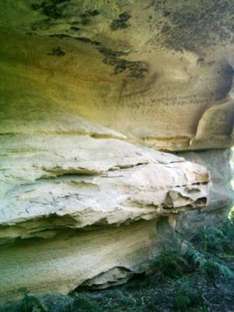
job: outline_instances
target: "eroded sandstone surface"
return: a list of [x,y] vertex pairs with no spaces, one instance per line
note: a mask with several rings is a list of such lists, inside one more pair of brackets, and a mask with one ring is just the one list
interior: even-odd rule
[[[24,0],[19,3],[12,0],[8,0],[1,4],[0,28],[1,44],[0,58],[1,78],[1,90],[5,91],[1,99],[1,125],[11,132],[19,127],[21,121],[43,120],[47,114],[53,119],[54,113],[66,114],[66,119],[75,115],[79,115],[124,133],[133,140],[139,140],[158,149],[177,151],[181,150],[231,147],[233,138],[234,103],[232,99],[232,89],[234,56],[233,33],[233,0],[179,1],[140,0],[132,1],[124,0],[120,1],[60,0]],[[13,118],[14,122],[8,123]]]
[[[125,280],[130,273],[142,272],[154,253],[157,240],[156,225],[160,218],[167,217],[175,222],[175,216],[184,211],[196,209],[205,209],[207,205],[209,175],[204,167],[186,161],[182,158],[125,142],[117,138],[95,138],[90,135],[88,127],[85,135],[33,135],[19,134],[14,136],[8,135],[1,136],[1,163],[4,169],[1,174],[0,241],[1,246],[0,261],[1,272],[0,297],[18,296],[24,288],[35,292],[52,291],[70,292],[84,282],[91,284],[103,284]],[[110,132],[102,128],[95,132],[108,136]],[[108,275],[98,276],[112,270]],[[93,277],[96,282],[89,282]],[[112,278],[113,270],[117,270]]]
[[[168,228],[188,234],[224,213],[232,203],[233,195],[231,187],[230,148],[233,143],[234,104],[233,91],[234,42],[233,37],[233,0],[180,1],[102,0],[98,1],[82,0],[6,0],[0,4],[0,196],[0,300],[6,300],[22,296],[27,292],[43,293],[54,291],[67,293],[82,285],[101,288],[125,282],[134,274],[146,271],[151,261],[159,251],[164,232],[162,224],[166,223]],[[182,153],[176,156],[161,151]]]
[[[151,219],[161,215],[169,215],[189,206],[197,207],[206,205],[208,174],[202,166],[192,164],[174,156],[146,149],[115,139],[95,139],[88,136],[70,136],[63,138],[59,136],[41,136],[32,138],[16,136],[15,140],[4,137],[1,145],[6,154],[0,157],[5,170],[1,173],[1,208],[0,213],[2,226],[10,226],[9,238],[25,237],[45,235],[47,230],[56,230],[56,226],[75,228],[83,228],[87,226],[106,224],[120,224],[141,219]],[[1,241],[8,238],[7,228],[0,232]],[[16,152],[21,140],[23,141],[24,150]]]

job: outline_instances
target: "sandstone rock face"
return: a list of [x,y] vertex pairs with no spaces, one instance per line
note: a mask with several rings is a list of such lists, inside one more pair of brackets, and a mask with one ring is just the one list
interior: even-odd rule
[[208,150],[206,151],[201,151],[181,153],[180,155],[189,161],[191,161],[202,165],[206,167],[210,174],[211,182],[209,196],[209,205],[208,209],[213,210],[222,210],[222,208],[229,207],[231,206],[234,198],[233,188],[232,187],[231,182],[233,178],[233,166],[232,164],[233,152],[229,150]]
[[209,189],[209,201],[207,209],[201,211],[197,210],[192,211],[188,211],[182,214],[177,218],[176,227],[177,231],[183,232],[186,237],[191,236],[201,227],[208,226],[213,226],[218,223],[220,224],[228,215],[233,205],[234,200],[233,183],[233,179],[234,173],[233,168],[233,151],[227,150],[209,150],[205,151],[187,152],[179,154],[188,160],[205,166],[209,172],[211,181]]
[[[23,137],[25,150],[11,156],[11,151],[17,149],[20,138],[3,140],[7,147],[7,158],[2,177],[3,185],[2,190],[6,189],[2,196],[0,213],[2,226],[10,226],[9,238],[25,237],[45,235],[46,230],[56,230],[56,226],[63,227],[80,228],[88,226],[106,224],[120,224],[141,219],[151,219],[161,215],[169,215],[189,206],[196,207],[206,205],[208,174],[202,167],[191,164],[173,156],[142,149],[121,141],[110,139],[94,139],[86,136],[62,138],[63,149],[61,150],[61,138],[56,136],[43,138],[34,136],[33,140]],[[0,235],[2,240],[8,239],[7,228],[4,228]],[[49,146],[46,150],[42,151],[43,146]],[[14,227],[17,227],[14,235]]]
[[[38,293],[54,291],[68,293],[80,285],[101,288],[125,282],[134,274],[146,271],[151,259],[159,252],[164,233],[161,224],[167,222],[169,227],[185,233],[192,232],[229,206],[233,198],[230,184],[229,149],[233,143],[234,106],[233,81],[234,55],[233,26],[233,0],[180,1],[104,0],[7,0],[0,3],[0,194],[0,297],[3,301],[21,296],[27,291]],[[155,150],[179,152],[187,159]],[[209,176],[212,180],[208,189]]]
[[233,63],[233,1],[209,0],[196,2],[192,1],[147,1],[112,0],[108,1],[72,0],[61,1],[51,0],[22,0],[20,4],[12,0],[6,0],[0,6],[0,36],[1,46],[0,57],[1,79],[0,84],[1,94],[1,127],[10,132],[19,127],[27,127],[27,121],[44,120],[46,116],[55,119],[54,113],[66,116],[65,121],[79,115],[124,133],[133,140],[139,140],[158,149],[176,151],[181,150],[231,147],[233,140],[234,103],[232,97]]
[[[206,208],[208,192],[208,173],[204,167],[190,163],[176,156],[155,151],[141,146],[133,145],[117,138],[94,138],[88,134],[92,126],[86,123],[87,128],[86,135],[69,135],[65,136],[48,134],[32,135],[22,134],[1,136],[1,163],[4,169],[1,174],[0,241],[1,246],[0,261],[1,272],[0,295],[3,298],[18,296],[24,288],[34,292],[55,290],[67,293],[83,283],[99,285],[106,285],[125,281],[131,274],[142,271],[154,252],[154,246],[157,242],[156,225],[160,217],[172,217],[186,210]],[[101,136],[110,135],[111,131],[96,127],[97,134]]]

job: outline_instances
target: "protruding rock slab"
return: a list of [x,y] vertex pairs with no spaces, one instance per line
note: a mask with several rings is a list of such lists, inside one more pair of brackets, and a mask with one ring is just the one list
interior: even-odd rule
[[2,150],[0,158],[2,168],[1,172],[0,241],[1,245],[0,260],[1,277],[0,282],[0,297],[5,298],[16,297],[26,290],[36,292],[58,291],[65,293],[73,290],[80,284],[104,286],[125,281],[134,273],[144,271],[154,253],[158,241],[156,224],[161,217],[169,217],[191,209],[206,208],[209,175],[204,167],[189,162],[180,157],[155,151],[144,147],[131,144],[117,138],[95,138],[89,135],[51,135],[36,135],[32,136],[25,134],[0,136]]
[[189,163],[182,158],[133,145],[117,139],[95,139],[88,136],[38,136],[34,135],[32,140],[29,136],[2,137],[1,145],[5,151],[5,156],[0,157],[4,169],[1,173],[2,188],[0,214],[0,233],[1,243],[15,238],[44,237],[50,232],[54,233],[61,229],[68,228],[78,229],[96,225],[118,225],[135,221],[142,219],[149,220],[159,216],[177,213],[181,210],[205,206],[207,201],[207,191],[208,173],[203,167]]
[[[0,246],[0,298],[16,297],[27,290],[36,292],[59,291],[66,293],[81,284],[101,287],[126,280],[135,272],[143,271],[156,249],[159,234],[154,228],[161,217],[169,219],[171,225],[192,230],[201,220],[207,223],[203,209],[206,205],[208,176],[207,171],[201,166],[189,163],[183,159],[126,143],[126,139],[166,151],[182,151],[221,148],[229,148],[233,143],[234,107],[233,94],[234,60],[232,0],[225,1],[225,5],[217,5],[220,1],[192,1],[112,0],[106,1],[76,0],[72,1],[30,0],[8,0],[0,2],[0,95]],[[211,193],[211,206],[218,208],[227,205],[230,196],[225,171],[228,158],[218,157],[217,165],[221,167],[221,172],[213,170],[212,153],[216,167],[215,151],[201,157],[201,161],[210,166],[214,189]],[[114,129],[114,131],[89,123],[80,116]]]

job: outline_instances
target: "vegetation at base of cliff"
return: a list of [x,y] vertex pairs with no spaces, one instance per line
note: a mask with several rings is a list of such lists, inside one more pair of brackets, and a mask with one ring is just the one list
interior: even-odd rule
[[133,278],[128,284],[118,287],[101,291],[77,291],[70,296],[54,295],[48,295],[41,297],[36,297],[26,293],[24,300],[16,304],[11,304],[0,308],[0,312],[119,312],[123,311],[130,312],[168,312],[172,311],[179,312],[217,312],[234,311],[234,224],[231,222],[227,222],[217,227],[207,227],[203,229],[194,236],[190,242],[184,240],[177,235],[170,244],[166,243],[161,253],[152,264],[152,268],[148,275],[140,275]]

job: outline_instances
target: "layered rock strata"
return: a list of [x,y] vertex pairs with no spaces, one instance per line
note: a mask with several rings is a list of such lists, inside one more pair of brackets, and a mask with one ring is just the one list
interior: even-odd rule
[[[0,248],[0,299],[4,300],[22,296],[28,291],[39,293],[54,291],[68,293],[80,285],[100,288],[126,281],[134,274],[145,271],[151,260],[159,252],[164,233],[162,224],[166,223],[175,231],[179,231],[187,237],[198,228],[214,220],[231,206],[233,195],[230,185],[229,149],[233,144],[234,107],[233,94],[234,55],[233,22],[233,0],[180,1],[104,0],[8,0],[0,2]],[[183,158],[153,150],[148,147],[164,151],[183,152]],[[208,189],[209,175],[212,180]]]
[[0,89],[4,94],[0,100],[2,118],[1,123],[14,119],[13,129],[22,118],[26,121],[44,119],[47,113],[52,119],[55,113],[66,114],[68,120],[78,115],[125,133],[130,139],[140,141],[157,149],[179,151],[232,147],[233,140],[234,103],[232,97],[234,56],[233,21],[233,0],[179,1],[105,0],[98,1],[82,0],[24,0],[17,4],[14,0],[6,0],[0,6],[0,60],[1,78]]
[[[0,224],[0,242],[1,246],[0,261],[1,274],[0,287],[0,297],[5,298],[17,296],[26,290],[34,292],[58,291],[67,293],[83,283],[99,285],[125,281],[131,274],[144,271],[157,249],[158,239],[156,225],[159,219],[163,217],[172,218],[187,210],[206,208],[208,192],[208,173],[204,167],[190,163],[179,157],[155,151],[141,146],[133,145],[117,138],[94,138],[88,134],[89,127],[85,135],[69,135],[61,137],[60,135],[31,135],[22,134],[1,136],[1,191]],[[100,127],[99,134],[108,135],[109,131]]]

